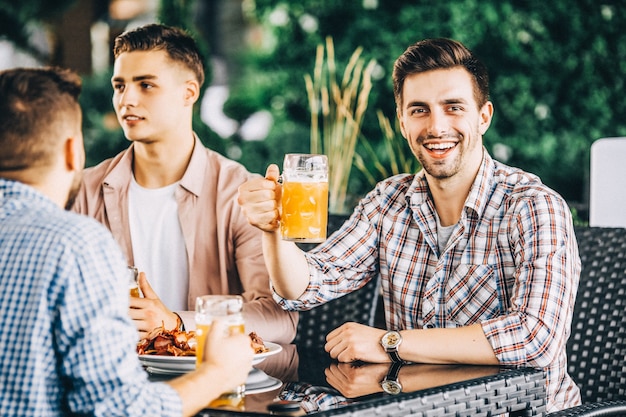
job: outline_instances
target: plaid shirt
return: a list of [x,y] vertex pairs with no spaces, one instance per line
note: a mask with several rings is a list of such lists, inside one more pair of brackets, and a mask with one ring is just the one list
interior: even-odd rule
[[0,414],[8,416],[60,416],[64,415],[125,416],[182,415],[182,404],[175,390],[162,383],[149,383],[135,352],[137,333],[128,316],[128,289],[125,277],[126,264],[118,246],[104,227],[92,219],[62,210],[51,201],[32,188],[17,182],[0,179],[0,330]]
[[485,151],[482,164],[467,198],[461,216],[443,252],[438,249],[435,209],[424,173],[396,176],[383,181],[360,202],[350,219],[324,243],[307,254],[311,278],[309,286],[299,300],[285,300],[275,294],[275,299],[286,309],[308,309],[359,288],[380,273],[387,329],[418,329],[428,327],[456,327],[479,323],[500,362],[506,365],[521,365],[546,368],[548,381],[548,409],[553,411],[580,403],[579,391],[567,372],[566,348],[581,266],[569,208],[563,199],[535,176],[494,161]]

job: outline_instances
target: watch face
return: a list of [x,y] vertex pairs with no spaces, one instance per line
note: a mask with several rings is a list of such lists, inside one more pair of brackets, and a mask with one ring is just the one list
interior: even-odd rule
[[397,347],[400,341],[400,334],[397,332],[389,332],[384,336],[383,340],[383,344],[388,348],[393,348]]
[[390,381],[384,380],[381,385],[384,392],[388,394],[395,395],[401,393],[402,389],[401,385],[396,381],[390,380],[392,381]]

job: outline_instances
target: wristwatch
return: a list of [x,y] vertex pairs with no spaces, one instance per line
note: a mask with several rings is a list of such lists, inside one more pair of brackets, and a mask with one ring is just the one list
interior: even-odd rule
[[397,331],[387,331],[382,337],[380,342],[383,348],[389,355],[393,363],[394,362],[404,362],[400,357],[398,353],[398,348],[402,341],[402,335]]
[[402,386],[398,379],[398,375],[400,370],[403,365],[403,362],[393,362],[389,369],[388,373],[381,383],[381,387],[386,394],[396,395],[402,392]]

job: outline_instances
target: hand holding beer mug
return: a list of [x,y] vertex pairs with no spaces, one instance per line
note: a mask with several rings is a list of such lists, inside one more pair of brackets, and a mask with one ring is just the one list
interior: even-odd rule
[[282,195],[281,200],[282,210],[280,222],[282,239],[305,243],[316,243],[323,242],[326,238],[328,201],[328,161],[326,155],[308,154],[285,154],[282,177]]
[[[197,344],[196,353],[196,362],[197,366],[202,363],[207,339],[207,335],[214,319],[219,318],[224,318],[227,324],[229,334],[245,334],[245,328],[242,312],[243,304],[243,297],[236,295],[206,295],[197,297],[195,309],[196,333],[196,340]],[[224,393],[215,400],[210,403],[208,407],[225,407],[237,409],[241,409],[244,405],[245,395],[245,385],[242,384],[233,391]]]

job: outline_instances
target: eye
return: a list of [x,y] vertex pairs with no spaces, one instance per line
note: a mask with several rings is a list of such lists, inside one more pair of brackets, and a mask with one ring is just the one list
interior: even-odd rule
[[116,92],[123,92],[125,87],[124,84],[115,83],[114,85],[113,83],[113,87]]
[[142,82],[141,84],[141,88],[144,89],[150,89],[154,87],[152,84],[146,82]]
[[419,115],[427,113],[429,111],[424,107],[414,107],[409,109],[409,114],[412,115]]

